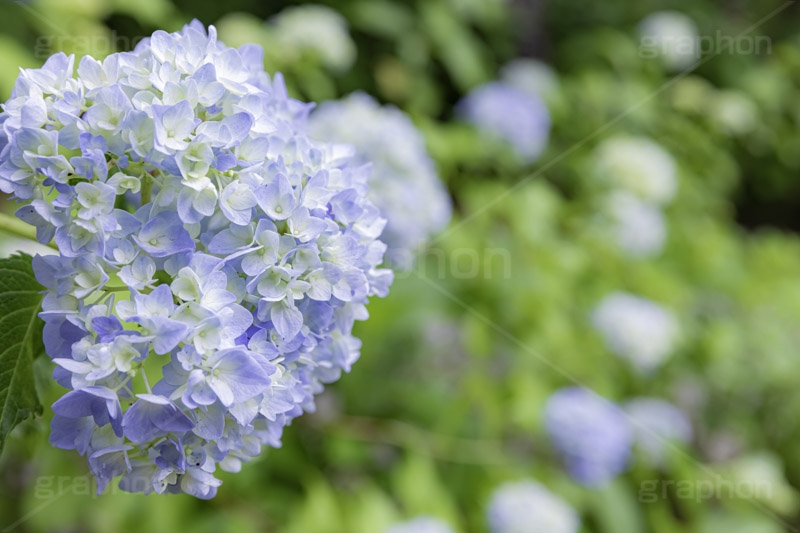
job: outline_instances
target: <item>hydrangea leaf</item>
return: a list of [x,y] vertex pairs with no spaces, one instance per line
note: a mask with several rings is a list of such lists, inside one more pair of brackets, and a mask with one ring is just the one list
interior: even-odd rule
[[34,276],[31,263],[31,257],[25,254],[0,259],[0,452],[2,452],[6,437],[15,426],[35,412],[41,412],[41,408],[34,385],[33,361],[36,356],[44,352],[42,336],[43,321],[38,316],[42,301],[44,288],[40,286]]

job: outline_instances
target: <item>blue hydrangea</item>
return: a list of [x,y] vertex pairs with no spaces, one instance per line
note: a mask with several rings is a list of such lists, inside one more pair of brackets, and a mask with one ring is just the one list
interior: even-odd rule
[[216,468],[236,472],[265,446],[279,447],[282,429],[294,418],[314,408],[314,396],[351,367],[359,355],[360,341],[350,334],[355,320],[367,319],[366,303],[371,295],[385,296],[392,279],[391,271],[379,268],[386,246],[378,238],[386,222],[367,198],[368,168],[353,161],[351,148],[310,141],[304,133],[308,105],[289,98],[281,76],[263,73],[262,50],[252,44],[230,49],[216,39],[216,29],[193,22],[178,33],[157,32],[127,53],[114,54],[101,61],[84,56],[75,69],[74,57],[56,53],[39,69],[23,70],[3,111],[0,188],[25,204],[16,214],[35,227],[41,243],[55,239],[60,255],[34,258],[36,278],[47,288],[42,313],[46,351],[57,365],[53,377],[69,391],[54,404],[50,443],[85,455],[101,489],[118,477],[124,491],[186,493],[202,498],[213,498],[221,482],[215,477]]
[[441,520],[430,517],[419,517],[408,521],[396,524],[387,529],[384,533],[456,533],[448,524]]
[[363,93],[355,93],[342,100],[323,103],[310,117],[310,131],[312,135],[327,141],[344,142],[355,146],[360,163],[372,163],[369,196],[389,222],[380,238],[389,246],[388,254],[393,264],[405,268],[409,267],[415,252],[436,232],[444,228],[450,220],[452,208],[450,199],[438,175],[433,161],[427,152],[424,138],[405,113],[392,106],[381,106],[371,97]]
[[500,139],[508,143],[523,162],[530,163],[536,160],[547,146],[551,124],[550,116],[547,108],[540,98],[523,90],[502,82],[490,82],[475,88],[457,104],[457,115],[472,124],[480,131],[491,137]]
[[654,465],[660,465],[665,460],[670,443],[686,444],[692,439],[692,427],[688,418],[680,409],[668,402],[657,398],[641,397],[626,402],[623,407],[628,416],[634,431],[636,445],[642,452],[650,463]]
[[545,407],[546,428],[556,448],[562,457],[569,472],[576,481],[590,487],[602,486],[626,469],[629,459],[633,442],[632,431],[623,411],[614,403],[601,397],[589,390],[579,387],[568,387],[555,392],[548,400]]

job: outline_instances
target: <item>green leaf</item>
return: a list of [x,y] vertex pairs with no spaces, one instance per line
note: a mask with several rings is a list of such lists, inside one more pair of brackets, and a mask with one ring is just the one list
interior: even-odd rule
[[429,1],[422,4],[421,8],[422,20],[424,27],[440,59],[457,86],[464,91],[490,79],[487,54],[480,40],[469,28],[464,22],[455,17],[445,4],[439,2]]
[[598,525],[598,530],[607,533],[640,533],[646,530],[642,522],[641,508],[636,498],[630,487],[621,482],[618,478],[605,487],[593,493],[593,509]]
[[345,531],[342,522],[341,507],[337,498],[337,492],[324,477],[316,477],[308,483],[306,490],[306,497],[304,502],[297,513],[293,514],[294,518],[283,531],[290,533],[334,533]]
[[455,526],[459,517],[459,513],[452,496],[432,459],[422,455],[408,454],[403,464],[394,470],[392,483],[396,497],[410,517],[426,515],[435,516],[450,522]]
[[32,268],[32,258],[25,254],[0,259],[0,452],[2,452],[7,435],[16,425],[33,414],[42,412],[35,388],[33,370],[33,359],[44,351],[42,336],[43,322],[38,316],[43,298],[41,293],[44,289],[35,279]]

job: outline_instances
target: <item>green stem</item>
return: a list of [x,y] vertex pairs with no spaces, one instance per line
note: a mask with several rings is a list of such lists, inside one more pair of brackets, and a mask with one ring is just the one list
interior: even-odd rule
[[125,286],[116,287],[110,286],[105,286],[101,289],[106,292],[123,292],[128,291],[131,289],[129,287]]
[[141,180],[141,205],[143,206],[151,201],[151,196],[153,179],[151,175],[147,173],[144,173]]
[[[36,242],[36,228],[15,217],[0,212],[0,231],[21,238]],[[46,245],[57,250],[57,247],[52,241]]]
[[147,377],[143,366],[140,367],[141,375],[143,379],[148,394],[152,394],[152,391]]

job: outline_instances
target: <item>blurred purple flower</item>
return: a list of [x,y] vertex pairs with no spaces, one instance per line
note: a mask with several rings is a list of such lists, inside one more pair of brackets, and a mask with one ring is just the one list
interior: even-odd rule
[[561,455],[569,472],[575,480],[584,485],[592,487],[602,486],[626,469],[630,457],[633,440],[633,434],[623,411],[614,403],[585,388],[571,387],[556,391],[548,400],[545,407],[545,417],[547,430],[556,448]]
[[458,103],[456,111],[459,116],[486,134],[506,141],[525,163],[531,163],[539,157],[547,146],[551,124],[550,116],[547,108],[540,98],[515,87],[499,82],[490,82],[474,89]]

